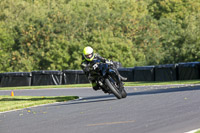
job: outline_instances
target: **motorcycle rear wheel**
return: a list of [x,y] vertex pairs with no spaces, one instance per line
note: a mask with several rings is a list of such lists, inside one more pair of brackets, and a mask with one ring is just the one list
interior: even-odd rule
[[106,85],[110,88],[111,92],[119,99],[123,98],[122,97],[122,95],[121,92],[108,80],[110,79],[105,79],[105,81]]

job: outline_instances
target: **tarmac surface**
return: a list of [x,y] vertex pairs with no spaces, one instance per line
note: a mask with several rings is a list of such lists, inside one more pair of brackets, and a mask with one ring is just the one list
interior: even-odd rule
[[[101,91],[93,91],[92,88],[68,88],[56,89],[30,90],[14,90],[15,95],[50,96],[65,96],[73,95],[80,96],[82,99],[66,102],[51,104],[19,110],[4,113],[0,113],[0,133],[80,133],[78,132],[85,133],[182,133],[199,128],[200,128],[200,85],[171,85],[167,86],[152,86],[130,87],[126,87],[128,94],[127,98],[119,100],[112,95],[105,94]],[[10,95],[10,91],[4,91],[0,90],[0,95]]]

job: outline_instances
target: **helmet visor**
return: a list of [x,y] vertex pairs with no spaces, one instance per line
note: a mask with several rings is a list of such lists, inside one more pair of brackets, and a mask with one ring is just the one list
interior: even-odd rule
[[89,59],[93,57],[93,53],[86,55],[84,56]]

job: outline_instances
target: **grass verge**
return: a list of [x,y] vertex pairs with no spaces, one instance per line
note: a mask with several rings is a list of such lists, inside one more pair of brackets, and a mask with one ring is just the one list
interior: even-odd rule
[[16,109],[20,109],[29,107],[37,105],[47,104],[49,103],[62,102],[76,99],[79,97],[75,96],[47,96],[49,97],[43,96],[0,96],[0,112],[2,112]]
[[0,87],[0,90],[15,90],[30,89],[42,89],[57,88],[70,88],[85,87],[91,87],[91,84],[71,84],[69,85],[52,85],[38,86],[27,86],[13,87]]
[[155,82],[157,81],[153,82],[127,82],[126,81],[125,86],[140,86],[155,85],[166,85],[181,84],[200,84],[200,80],[180,80],[178,81],[174,81],[160,82]]
[[[69,85],[56,85],[40,86],[30,86],[14,87],[0,87],[0,90],[13,90],[28,89],[42,89],[57,88],[70,88],[85,87],[91,87],[91,84],[71,84]],[[141,86],[156,85],[166,85],[181,84],[200,84],[200,80],[183,80],[179,81],[175,81],[159,82],[124,82],[125,84],[125,86]]]
[[200,133],[200,129],[199,131],[195,132],[196,133]]

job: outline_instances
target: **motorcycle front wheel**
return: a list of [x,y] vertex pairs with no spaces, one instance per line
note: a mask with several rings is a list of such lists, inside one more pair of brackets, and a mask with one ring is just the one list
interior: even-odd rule
[[121,92],[117,89],[113,83],[114,82],[110,82],[109,79],[105,79],[105,81],[106,85],[110,88],[111,92],[119,99],[123,98],[122,97],[122,96]]
[[127,94],[125,90],[124,89],[123,87],[121,94],[122,94],[122,98],[126,98],[127,96]]

